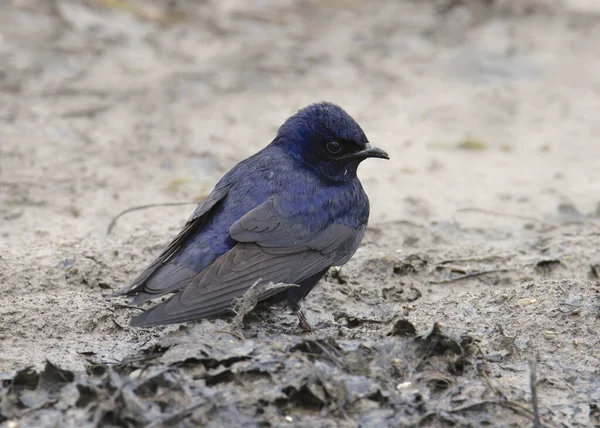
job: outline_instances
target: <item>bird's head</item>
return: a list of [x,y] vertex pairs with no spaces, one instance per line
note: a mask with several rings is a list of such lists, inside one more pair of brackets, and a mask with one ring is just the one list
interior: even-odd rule
[[300,110],[281,126],[273,143],[282,147],[292,156],[315,170],[326,178],[337,181],[345,181],[355,178],[358,165],[363,160],[371,157],[389,159],[388,154],[381,149],[370,145],[364,132],[354,119],[339,106],[325,102],[310,105]]

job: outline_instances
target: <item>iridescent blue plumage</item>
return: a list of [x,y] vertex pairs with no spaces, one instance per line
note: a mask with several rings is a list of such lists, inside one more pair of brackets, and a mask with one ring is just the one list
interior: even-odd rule
[[295,306],[314,286],[330,266],[345,264],[360,245],[369,216],[369,201],[356,174],[359,163],[367,157],[388,158],[384,151],[370,146],[360,126],[338,106],[328,103],[319,103],[304,108],[282,125],[272,143],[254,155],[238,164],[223,177],[209,196],[196,210],[182,231],[169,246],[122,294],[135,295],[133,303],[140,303],[170,292],[179,292],[170,299],[133,319],[131,324],[138,326],[180,322],[218,315],[231,309],[232,302],[257,281],[295,283],[301,286],[283,292],[274,298],[285,299]]

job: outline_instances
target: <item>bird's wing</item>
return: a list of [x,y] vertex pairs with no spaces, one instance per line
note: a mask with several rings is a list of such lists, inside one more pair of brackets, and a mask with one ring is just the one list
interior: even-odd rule
[[[340,224],[333,224],[316,233],[312,233],[299,223],[288,223],[277,211],[272,200],[268,200],[244,216],[230,228],[230,234],[238,243],[235,247],[221,257],[194,278],[190,284],[171,298],[131,320],[133,326],[176,323],[199,319],[223,313],[232,309],[235,299],[240,298],[254,283],[297,283],[347,258],[347,252],[353,253],[360,241],[364,229],[357,230]],[[270,296],[263,294],[262,299]]]
[[215,188],[198,206],[181,231],[160,255],[128,286],[118,291],[115,295],[127,295],[138,294],[132,303],[139,304],[169,292],[179,289],[193,278],[198,273],[187,267],[178,265],[169,262],[185,242],[203,222],[214,206],[226,196],[230,186],[230,184]]

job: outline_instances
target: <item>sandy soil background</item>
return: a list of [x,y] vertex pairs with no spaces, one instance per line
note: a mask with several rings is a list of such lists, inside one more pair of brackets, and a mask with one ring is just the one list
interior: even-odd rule
[[[142,426],[149,424],[267,426],[395,426],[399,424],[528,426],[537,414],[547,426],[599,426],[600,420],[600,5],[587,0],[357,1],[214,1],[128,2],[117,0],[10,0],[0,3],[0,421],[3,426],[67,425]],[[226,321],[148,329],[130,329],[127,324],[133,310],[102,296],[129,282],[178,231],[194,206],[159,207],[122,216],[109,236],[106,227],[117,213],[134,205],[201,200],[228,168],[270,142],[278,126],[301,106],[320,100],[334,101],[354,116],[372,141],[390,152],[391,162],[365,161],[359,173],[372,203],[370,227],[363,246],[348,265],[330,274],[304,303],[308,318],[318,329],[302,336],[295,328],[295,317],[282,310],[253,317],[233,335],[223,333]],[[533,400],[529,363],[537,360],[537,399]],[[139,392],[150,378],[162,380],[149,392]],[[145,351],[144,366],[137,359],[121,360]],[[278,367],[263,368],[268,355]],[[173,393],[159,406],[158,395]]]

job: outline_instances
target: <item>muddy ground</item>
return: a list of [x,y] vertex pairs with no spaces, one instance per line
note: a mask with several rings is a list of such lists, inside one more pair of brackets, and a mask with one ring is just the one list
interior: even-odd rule
[[[0,2],[0,426],[35,426],[234,426],[379,427],[409,425],[440,426],[531,426],[537,417],[544,426],[600,426],[600,119],[600,7],[593,1],[572,0],[374,1],[203,1],[43,0],[8,0]],[[136,310],[102,296],[128,283],[178,231],[194,206],[160,207],[129,213],[106,235],[108,223],[122,210],[136,205],[201,200],[225,171],[269,142],[279,125],[298,108],[323,99],[343,105],[362,125],[371,141],[389,151],[392,161],[366,161],[359,173],[372,203],[370,227],[361,248],[346,266],[331,272],[303,305],[315,331],[303,334],[296,329],[296,318],[284,309],[249,314],[242,326],[232,326],[227,319],[151,329],[129,329],[128,320]]]

